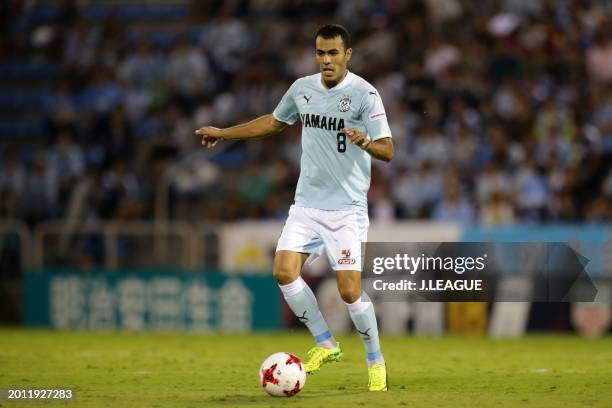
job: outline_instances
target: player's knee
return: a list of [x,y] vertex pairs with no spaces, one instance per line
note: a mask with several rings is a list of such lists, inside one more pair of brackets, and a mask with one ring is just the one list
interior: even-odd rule
[[353,303],[358,300],[361,294],[361,288],[357,285],[350,282],[346,282],[338,286],[339,292],[342,299],[345,303]]
[[289,284],[299,277],[299,272],[297,275],[294,270],[283,265],[275,265],[273,271],[273,275],[277,282],[281,285]]

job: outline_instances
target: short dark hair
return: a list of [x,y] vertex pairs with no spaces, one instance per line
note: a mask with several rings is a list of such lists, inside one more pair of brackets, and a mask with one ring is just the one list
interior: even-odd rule
[[340,25],[336,24],[329,24],[323,26],[318,29],[314,39],[321,37],[325,39],[332,39],[337,37],[341,37],[345,50],[351,47],[351,38],[350,34],[347,29]]

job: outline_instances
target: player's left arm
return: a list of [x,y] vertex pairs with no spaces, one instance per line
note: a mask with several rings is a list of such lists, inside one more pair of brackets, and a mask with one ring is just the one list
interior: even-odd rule
[[391,161],[394,155],[394,147],[392,139],[390,136],[371,141],[365,134],[353,128],[349,129],[344,129],[345,134],[348,136],[352,143],[361,148],[375,158],[388,162]]
[[391,131],[387,119],[385,110],[379,94],[374,88],[370,88],[362,101],[361,110],[361,116],[365,129],[365,133],[355,129],[345,129],[345,134],[348,136],[352,143],[361,148],[375,158],[388,162],[394,157],[394,148],[391,135]]

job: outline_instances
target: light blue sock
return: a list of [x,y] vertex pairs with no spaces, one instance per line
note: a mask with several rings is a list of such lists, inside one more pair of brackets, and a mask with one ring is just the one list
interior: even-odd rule
[[368,366],[370,367],[377,364],[384,364],[384,359],[380,347],[378,330],[376,317],[373,304],[367,294],[363,292],[360,298],[355,302],[347,305],[351,318],[363,342],[366,349]]
[[279,285],[285,299],[291,309],[299,320],[306,325],[318,345],[330,349],[336,347],[336,341],[330,331],[319,309],[315,295],[306,283],[301,276],[296,280],[286,285]]

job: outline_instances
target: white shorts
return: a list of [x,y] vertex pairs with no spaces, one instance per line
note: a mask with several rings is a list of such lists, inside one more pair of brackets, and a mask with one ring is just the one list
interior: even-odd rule
[[362,270],[362,244],[366,241],[369,224],[368,213],[361,211],[345,211],[341,210],[335,211],[301,207],[292,205],[287,219],[277,245],[276,251],[283,250],[311,254],[305,264],[313,263],[325,250],[331,268],[335,270]]

